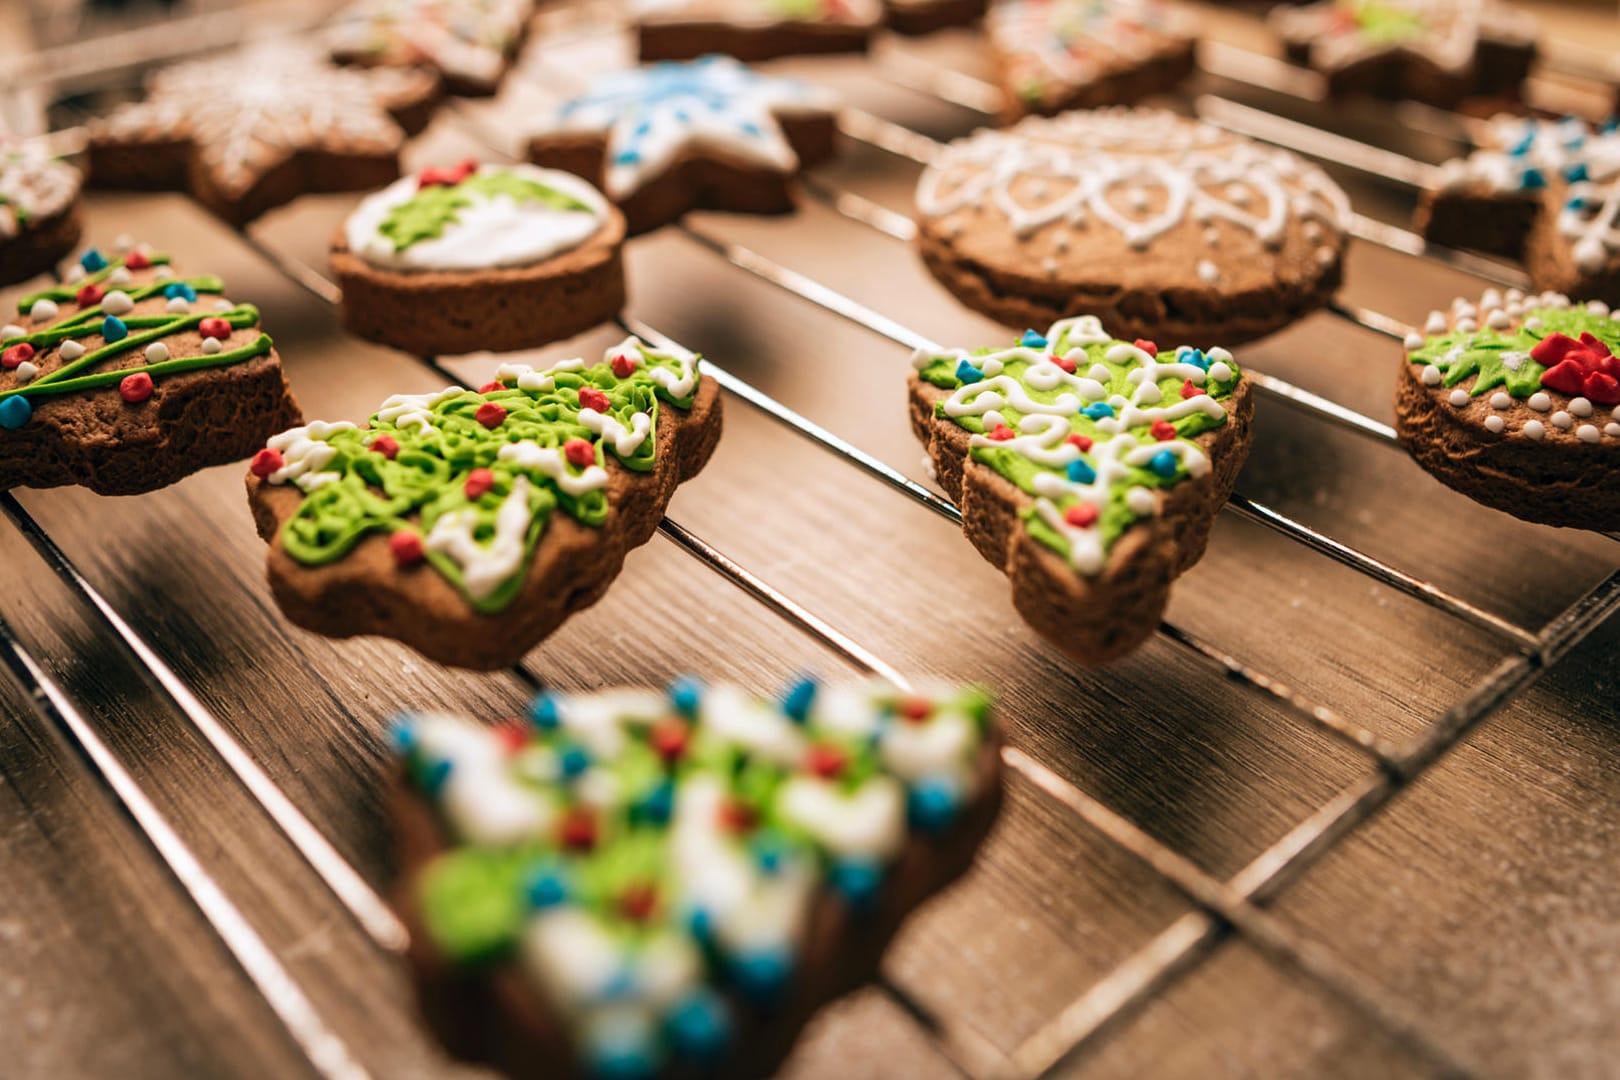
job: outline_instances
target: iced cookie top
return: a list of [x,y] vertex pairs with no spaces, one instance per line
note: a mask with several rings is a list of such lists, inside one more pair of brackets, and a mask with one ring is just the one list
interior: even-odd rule
[[33,223],[62,214],[70,207],[80,192],[81,177],[78,171],[69,165],[50,156],[39,142],[11,136],[0,130],[0,241],[12,238]]
[[491,88],[499,81],[508,57],[535,7],[534,0],[356,0],[339,13],[327,37],[334,54],[365,57],[368,61],[393,65],[428,64],[452,78]]
[[986,16],[986,31],[1008,69],[1007,81],[1019,96],[1032,102],[1060,96],[1060,92],[1139,65],[1165,52],[1186,45],[1192,29],[1187,20],[1159,0],[1004,0],[993,5]]
[[1397,50],[1421,57],[1447,72],[1462,72],[1473,65],[1481,39],[1526,46],[1534,41],[1539,26],[1532,16],[1494,0],[1329,0],[1300,7],[1278,7],[1271,16],[1273,23],[1289,41],[1310,44],[1313,63],[1328,68],[1343,67],[1371,57]]

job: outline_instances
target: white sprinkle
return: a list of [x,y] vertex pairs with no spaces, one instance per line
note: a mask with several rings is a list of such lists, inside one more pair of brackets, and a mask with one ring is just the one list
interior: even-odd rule
[[1601,316],[1606,316],[1610,313],[1610,309],[1608,305],[1602,301],[1598,300],[1592,300],[1587,305],[1587,310],[1591,313]]
[[1616,405],[1611,411],[1611,415],[1615,420],[1620,421],[1620,405]]
[[1428,364],[1423,368],[1420,376],[1423,383],[1428,386],[1438,386],[1442,380],[1442,374],[1439,368],[1433,364]]
[[1550,422],[1556,427],[1562,430],[1569,430],[1573,424],[1573,420],[1569,413],[1563,410],[1559,410],[1551,415]]
[[1092,366],[1087,373],[1090,378],[1106,385],[1112,377],[1112,374],[1107,367],[1099,363]]
[[1425,326],[1425,332],[1432,335],[1444,333],[1448,328],[1447,320],[1442,312],[1437,310],[1430,313]]
[[1233,376],[1232,369],[1224,362],[1218,361],[1211,365],[1208,371],[1208,378],[1216,382],[1226,382],[1231,380]]
[[134,243],[133,237],[127,233],[120,233],[114,240],[114,249],[119,252],[127,252],[133,247]]
[[1599,442],[1601,436],[1599,430],[1596,426],[1589,424],[1581,424],[1576,431],[1577,436],[1584,442],[1594,444]]
[[86,276],[86,272],[82,265],[74,262],[69,268],[65,276],[65,280],[70,283],[75,283],[81,280]]
[[166,304],[166,308],[169,312],[182,314],[190,311],[190,303],[182,296],[176,296],[169,299]]
[[1490,311],[1486,317],[1486,325],[1493,329],[1500,330],[1504,329],[1510,325],[1511,319],[1508,313],[1498,308]]
[[1605,433],[1613,437],[1620,437],[1620,422],[1610,422],[1604,429]]
[[59,313],[59,307],[55,302],[47,298],[41,298],[34,303],[30,309],[29,314],[32,321],[37,322],[45,322],[56,318]]
[[1219,232],[1215,228],[1211,227],[1205,229],[1203,233],[1203,239],[1206,245],[1210,247],[1217,247],[1220,239]]
[[1127,508],[1139,516],[1147,516],[1153,513],[1156,508],[1157,501],[1152,491],[1147,488],[1137,486],[1129,489],[1126,495]]
[[1461,408],[1467,406],[1471,399],[1468,391],[1459,388],[1453,390],[1449,397],[1450,404],[1456,407]]
[[24,361],[15,369],[15,375],[19,385],[28,383],[37,375],[40,369],[36,364],[30,361]]
[[1541,412],[1547,411],[1551,406],[1550,397],[1544,392],[1536,392],[1528,399],[1527,404],[1531,409]]
[[202,346],[202,351],[206,354],[212,355],[218,353],[221,349],[222,345],[219,339],[210,337],[203,339]]
[[13,338],[24,336],[26,332],[23,327],[13,324],[7,324],[0,328],[0,340],[9,340]]
[[1455,328],[1458,332],[1465,333],[1472,333],[1478,330],[1477,324],[1473,318],[1467,317],[1462,317],[1457,322]]
[[134,304],[128,294],[121,290],[114,290],[106,293],[101,302],[102,309],[105,314],[115,316],[126,314],[134,309]]
[[1407,352],[1412,352],[1421,348],[1426,339],[1415,331],[1407,334],[1404,340],[1404,346]]
[[1454,314],[1463,317],[1470,317],[1475,315],[1477,311],[1474,304],[1462,298],[1458,298],[1453,301],[1452,310]]
[[166,279],[174,276],[174,272],[171,266],[165,264],[154,267],[154,277],[158,279]]
[[1501,410],[1509,408],[1512,404],[1512,399],[1510,395],[1504,392],[1498,391],[1491,396],[1490,404],[1493,408]]
[[1538,317],[1533,316],[1525,320],[1524,328],[1534,332],[1538,332],[1544,328],[1544,322]]
[[1545,427],[1539,420],[1530,420],[1524,424],[1522,430],[1525,435],[1533,440],[1541,440],[1545,434]]
[[1525,295],[1521,290],[1514,288],[1510,288],[1505,295],[1507,300],[1511,303],[1522,303],[1525,299]]
[[233,310],[235,306],[233,302],[222,297],[214,302],[214,311],[224,312]]
[[1059,264],[1056,258],[1048,256],[1043,262],[1043,270],[1049,275],[1054,275],[1057,273]]
[[1201,260],[1197,265],[1197,272],[1201,280],[1206,284],[1213,285],[1219,280],[1220,274],[1219,270],[1211,261]]
[[1484,425],[1486,429],[1493,433],[1501,433],[1505,427],[1504,419],[1498,415],[1493,414],[1487,416],[1484,421]]
[[1583,397],[1576,397],[1571,400],[1569,407],[1569,411],[1575,416],[1584,418],[1589,417],[1593,414],[1593,405],[1589,400]]
[[59,355],[63,360],[72,361],[83,355],[86,350],[83,344],[75,340],[64,340],[59,348]]
[[133,277],[130,271],[124,267],[118,267],[111,272],[105,280],[105,284],[112,286],[127,286],[133,282]]
[[1489,288],[1482,294],[1480,306],[1484,308],[1490,308],[1499,307],[1502,302],[1502,295],[1499,290],[1493,288]]
[[169,349],[161,340],[148,345],[145,351],[146,360],[150,363],[158,363],[169,359]]
[[1518,351],[1504,350],[1500,358],[1504,367],[1516,372],[1521,369],[1524,363],[1531,358],[1529,353]]

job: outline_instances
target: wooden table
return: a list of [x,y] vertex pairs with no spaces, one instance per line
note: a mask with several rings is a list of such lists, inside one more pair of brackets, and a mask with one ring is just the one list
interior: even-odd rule
[[[1357,1076],[1613,1076],[1620,1053],[1620,619],[1620,544],[1608,537],[1525,525],[1444,490],[1384,439],[1399,343],[1326,311],[1238,354],[1248,366],[1370,417],[1360,433],[1273,393],[1262,397],[1240,493],[1267,512],[1222,514],[1207,556],[1177,587],[1166,633],[1107,671],[1084,671],[1056,656],[1012,611],[1004,577],[974,553],[949,519],[731,393],[723,442],[707,472],[676,495],[669,516],[775,594],[908,676],[981,679],[998,687],[1011,745],[1046,767],[1012,774],[1008,811],[969,879],[913,918],[886,960],[884,982],[824,1011],[795,1052],[789,1074],[859,1078],[980,1074],[1053,1063],[1064,1077]],[[770,693],[799,670],[854,677],[862,665],[665,535],[632,555],[609,595],[529,655],[522,674],[446,671],[385,640],[327,641],[288,626],[270,599],[237,465],[137,498],[103,499],[77,489],[19,493],[0,528],[2,650],[14,677],[0,677],[0,1072],[9,1077],[301,1076],[318,1071],[225,942],[264,954],[305,996],[328,1075],[443,1076],[453,1072],[415,1025],[400,965],[359,926],[195,724],[210,717],[371,887],[388,886],[379,780],[386,721],[404,706],[498,718],[522,709],[534,677],[567,690],[697,673]],[[1001,343],[1008,332],[964,310],[925,273],[909,246],[813,196],[790,218],[699,215],[630,244],[631,314],[915,483],[924,475],[903,407],[908,332],[954,346]],[[263,251],[316,268],[352,197],[307,197],[235,235],[179,196],[94,195],[88,202],[90,240],[131,232],[260,306],[309,418],[362,418],[387,394],[443,385],[420,360],[343,337],[328,302],[290,280]],[[794,61],[780,66],[834,86],[865,112],[941,139],[968,132],[985,118],[916,88],[905,55],[972,73],[983,63],[969,34],[886,48],[887,59]],[[568,30],[572,45],[535,45],[521,81],[494,104],[448,108],[410,151],[411,164],[515,148],[516,116],[592,62],[614,62],[622,42]],[[1357,241],[1342,301],[1407,323],[1482,282],[1459,270]],[[909,208],[916,163],[859,142],[814,177],[819,194],[896,231]],[[1434,162],[1451,148],[1369,111],[1336,113],[1205,76],[1193,88],[1324,123]],[[151,842],[155,813],[243,922],[223,937]],[[1339,169],[1359,211],[1403,225],[1411,192]],[[128,640],[147,646],[197,698],[189,710],[153,682]],[[621,332],[609,327],[535,354],[549,360],[597,351]],[[103,781],[109,771],[151,802],[137,822]],[[477,386],[499,360],[481,355],[444,363]],[[111,758],[89,757],[62,724],[79,719]],[[65,567],[128,624],[122,636]],[[805,280],[770,278],[779,265],[831,290],[804,298]],[[54,714],[29,700],[39,688],[62,695]],[[1538,634],[1574,605],[1582,621]],[[1413,595],[1426,582],[1452,604]]]

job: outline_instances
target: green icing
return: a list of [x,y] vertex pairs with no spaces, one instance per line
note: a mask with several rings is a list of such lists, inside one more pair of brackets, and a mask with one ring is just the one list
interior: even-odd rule
[[423,917],[428,933],[448,953],[470,961],[483,961],[497,957],[514,943],[528,912],[521,887],[522,878],[536,858],[535,853],[524,849],[463,848],[439,858],[425,870],[420,884]]
[[446,227],[457,222],[459,212],[473,205],[473,194],[490,199],[503,195],[518,203],[536,203],[562,212],[591,212],[592,208],[581,200],[546,184],[502,170],[478,171],[456,185],[434,184],[423,187],[408,200],[392,208],[378,230],[393,243],[396,251],[403,251],[419,241],[441,237]]
[[[573,439],[592,443],[597,466],[605,462],[608,445],[580,421],[580,391],[590,386],[608,398],[607,414],[631,431],[636,413],[648,415],[651,429],[634,451],[614,458],[629,469],[645,472],[654,468],[660,401],[689,409],[692,397],[674,398],[651,376],[654,369],[680,376],[681,358],[635,344],[641,362],[625,378],[615,375],[608,361],[577,370],[552,370],[549,390],[524,390],[508,384],[486,393],[464,390],[441,397],[428,407],[429,425],[399,424],[374,415],[366,428],[327,428],[316,438],[333,452],[317,471],[338,477],[306,491],[303,501],[281,530],[284,550],[305,565],[324,565],[345,557],[366,535],[411,530],[427,538],[445,515],[471,513],[473,539],[486,545],[496,533],[497,518],[518,477],[528,478],[528,521],[519,568],[482,596],[469,591],[463,566],[448,553],[427,547],[426,560],[461,591],[475,611],[490,614],[506,609],[521,591],[528,563],[551,514],[558,509],[586,525],[600,526],[608,516],[608,500],[601,488],[569,495],[544,470],[497,456],[507,444],[528,443],[539,448],[560,448]],[[472,471],[490,470],[490,489],[469,498],[466,485]],[[486,402],[503,407],[505,418],[492,430],[476,419]],[[371,446],[381,434],[394,438],[399,448],[392,460]],[[584,471],[569,464],[571,476]]]
[[[1541,389],[1541,378],[1546,368],[1529,355],[1542,339],[1557,332],[1578,339],[1582,333],[1590,333],[1614,351],[1620,350],[1620,320],[1591,312],[1581,306],[1558,308],[1536,308],[1526,311],[1519,325],[1503,331],[1485,328],[1467,332],[1453,331],[1426,338],[1423,346],[1407,355],[1410,363],[1436,366],[1442,373],[1442,384],[1449,388],[1471,376],[1477,376],[1469,391],[1475,397],[1500,386],[1515,398],[1524,399]],[[1534,330],[1525,325],[1532,320],[1540,320]]]
[[[66,282],[22,297],[18,302],[18,312],[26,314],[39,299],[49,299],[56,303],[73,302],[79,290],[88,284],[100,284],[116,270],[124,266],[124,259],[120,257],[109,261],[105,267],[71,282]],[[170,264],[170,255],[152,252],[147,258],[153,266]],[[219,278],[210,275],[202,278],[188,280],[205,280],[214,283],[214,287],[208,291],[219,292],[223,288]],[[161,292],[161,286],[177,279],[171,278],[157,283]],[[197,287],[199,292],[204,291],[201,287]]]
[[1428,33],[1428,28],[1418,14],[1397,5],[1376,0],[1359,0],[1350,5],[1358,29],[1362,37],[1372,43],[1394,45],[1416,40]]

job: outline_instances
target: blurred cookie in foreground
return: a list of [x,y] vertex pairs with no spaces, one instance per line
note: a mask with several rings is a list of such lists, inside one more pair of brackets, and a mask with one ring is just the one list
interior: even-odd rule
[[82,177],[77,169],[51,155],[41,141],[13,136],[0,127],[0,286],[27,280],[50,269],[75,249],[81,236],[79,201]]

